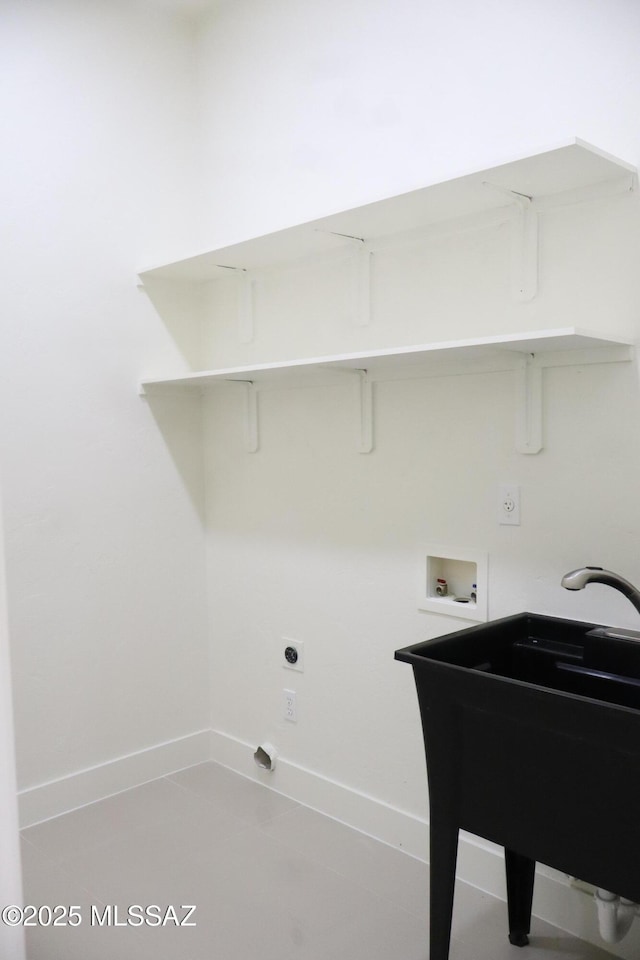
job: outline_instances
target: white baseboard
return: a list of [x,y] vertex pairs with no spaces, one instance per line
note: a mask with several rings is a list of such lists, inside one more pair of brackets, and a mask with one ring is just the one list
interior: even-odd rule
[[[428,820],[387,804],[281,757],[272,773],[259,768],[252,757],[256,747],[221,731],[204,730],[117,759],[50,782],[20,791],[18,796],[21,828],[29,826],[130,788],[207,760],[213,760],[248,778],[261,783],[299,802],[428,863]],[[624,960],[635,960],[640,954],[640,921],[636,922],[629,935],[620,944],[606,945],[598,936],[595,906],[589,896],[572,888],[564,876],[541,865],[537,872],[534,900],[534,915],[589,942]],[[457,874],[459,879],[501,899],[506,899],[502,848],[461,831],[459,846]]]
[[[280,757],[273,772],[265,771],[256,765],[253,758],[255,747],[223,732],[213,730],[211,734],[211,759],[251,779],[264,784],[299,802],[424,861],[428,862],[428,820],[391,806]],[[640,953],[640,919],[625,940],[618,944],[605,944],[598,935],[595,904],[588,895],[571,887],[567,878],[542,865],[537,870],[533,909],[534,915],[624,960],[636,960]],[[461,831],[459,842],[457,876],[462,881],[506,901],[503,852],[501,847]]]
[[403,850],[426,861],[428,846],[428,821],[412,817],[400,810],[386,805],[371,797],[280,757],[274,771],[267,771],[256,766],[253,755],[257,745],[251,745],[223,732],[212,730],[210,758],[239,773],[322,813]]
[[210,753],[210,731],[202,730],[178,739],[162,743],[157,745],[78,772],[59,779],[19,791],[18,796],[20,828],[30,826],[146,782],[209,759]]

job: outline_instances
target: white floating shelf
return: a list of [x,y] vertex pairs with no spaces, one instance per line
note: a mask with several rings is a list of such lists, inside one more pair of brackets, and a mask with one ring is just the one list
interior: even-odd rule
[[360,453],[370,453],[374,446],[372,388],[373,382],[443,375],[454,372],[513,369],[517,370],[516,415],[516,450],[524,454],[536,454],[542,449],[542,368],[550,366],[562,366],[582,363],[627,361],[632,359],[634,349],[629,341],[571,327],[559,329],[443,342],[364,352],[204,371],[161,379],[151,379],[141,382],[141,393],[151,395],[156,389],[222,387],[234,383],[240,384],[247,392],[246,421],[247,451],[253,453],[259,449],[257,390],[267,386],[345,382],[345,377],[352,377],[357,389],[358,436],[357,448]]
[[608,189],[632,189],[636,172],[634,167],[582,141],[574,139],[553,149],[406,193],[230,246],[204,252],[141,271],[140,278],[193,282],[202,282],[229,275],[229,269],[253,271],[335,251],[342,247],[353,250],[353,237],[371,242],[422,228],[483,214],[495,210],[515,208],[523,201],[533,200],[538,208]]
[[544,366],[568,365],[590,359],[630,360],[630,341],[572,327],[562,328],[391,348],[378,350],[201,371],[171,377],[142,380],[142,390],[159,386],[204,387],[217,385],[232,381],[242,381],[262,385],[304,380],[322,382],[334,381],[346,372],[366,371],[372,380],[400,379],[438,375],[447,371],[452,363],[471,367],[485,363],[493,367],[512,368],[524,356],[537,358],[537,364]]
[[[240,284],[237,302],[239,339],[248,344],[254,337],[253,290],[259,271],[318,258],[349,255],[353,260],[354,319],[362,327],[369,322],[372,254],[390,245],[414,241],[426,231],[458,230],[471,224],[511,221],[511,286],[516,300],[527,301],[536,297],[538,281],[538,213],[556,206],[631,192],[636,184],[636,168],[576,139],[544,152],[514,160],[400,195],[216,250],[211,250],[139,272],[140,279],[152,290],[155,281],[191,286],[235,274]],[[351,378],[355,388],[359,452],[369,453],[374,447],[372,389],[375,381],[427,377],[474,371],[516,370],[516,450],[529,455],[542,449],[542,369],[549,366],[628,360],[632,355],[631,342],[608,334],[567,327],[413,345],[204,370],[143,379],[141,392],[150,396],[157,390],[171,388],[206,388],[239,383],[246,393],[246,447],[251,453],[259,449],[258,392],[270,385],[331,383]]]

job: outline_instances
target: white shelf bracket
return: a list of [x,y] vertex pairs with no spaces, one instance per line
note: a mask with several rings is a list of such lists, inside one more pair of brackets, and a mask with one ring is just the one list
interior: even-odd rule
[[533,354],[520,359],[516,373],[517,378],[516,391],[516,451],[522,454],[537,454],[543,447],[542,430],[542,367],[536,364]]
[[254,382],[249,381],[244,382],[245,392],[245,448],[247,453],[256,453],[259,448],[259,429],[258,406],[258,390]]
[[357,384],[357,451],[362,454],[367,454],[373,451],[373,397],[372,382],[366,370],[357,370],[358,377]]
[[353,277],[353,306],[352,310],[355,326],[368,326],[371,319],[371,267],[373,254],[370,243],[363,238],[349,235],[332,232],[332,235],[347,241],[355,248],[355,253]]
[[255,282],[251,272],[242,269],[240,279],[240,287],[238,297],[238,326],[239,338],[242,343],[249,343],[253,341],[255,333],[254,324],[254,292]]
[[511,267],[512,289],[514,297],[518,300],[525,302],[530,301],[536,297],[538,286],[538,213],[532,198],[515,195],[518,201],[515,214],[511,222],[512,238],[511,252],[512,262]]
[[248,269],[221,264],[216,264],[218,268],[234,272],[238,278],[237,311],[237,321],[238,337],[241,343],[251,343],[254,338],[254,278]]
[[525,302],[530,301],[537,295],[539,270],[538,263],[538,212],[534,198],[483,180],[483,185],[488,186],[494,191],[509,199],[514,205],[511,227],[511,284],[514,299]]
[[368,243],[362,239],[359,244],[356,254],[355,279],[355,288],[354,295],[355,303],[354,318],[357,326],[368,326],[371,319],[371,274],[372,252]]

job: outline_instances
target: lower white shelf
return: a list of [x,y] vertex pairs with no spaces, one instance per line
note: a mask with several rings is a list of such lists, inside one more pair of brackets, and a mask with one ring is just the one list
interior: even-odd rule
[[382,349],[371,351],[206,370],[167,377],[143,379],[140,389],[141,395],[153,396],[154,391],[175,388],[212,388],[240,382],[247,391],[247,451],[254,453],[259,449],[257,390],[271,386],[345,383],[345,377],[351,377],[357,389],[358,425],[357,451],[370,454],[374,447],[372,386],[375,381],[411,379],[479,371],[515,370],[517,375],[515,406],[517,412],[516,433],[516,450],[524,454],[537,454],[543,447],[542,424],[543,395],[542,371],[545,367],[632,360],[633,344],[625,339],[572,327]]
[[472,366],[486,361],[501,362],[507,367],[516,366],[519,356],[536,357],[542,365],[556,365],[581,361],[576,354],[598,350],[601,359],[631,359],[619,353],[632,347],[631,341],[574,327],[560,328],[390,348],[361,352],[205,370],[174,376],[144,379],[141,384],[142,392],[155,387],[185,386],[200,387],[213,386],[229,381],[248,381],[261,385],[302,378],[324,378],[329,382],[344,372],[366,370],[371,379],[400,379],[441,374],[447,362]]

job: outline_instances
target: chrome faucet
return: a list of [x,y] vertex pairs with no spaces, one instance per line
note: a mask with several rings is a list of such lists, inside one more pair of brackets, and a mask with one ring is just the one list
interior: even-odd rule
[[589,583],[600,583],[610,586],[619,591],[628,598],[635,608],[640,612],[640,591],[627,580],[616,574],[599,567],[589,566],[571,571],[564,576],[561,581],[561,586],[566,589],[575,591],[583,589]]

